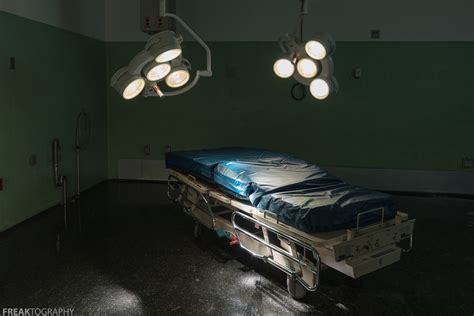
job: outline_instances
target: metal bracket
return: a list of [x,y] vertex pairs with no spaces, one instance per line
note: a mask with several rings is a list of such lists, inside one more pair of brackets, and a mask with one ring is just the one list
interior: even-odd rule
[[[197,207],[201,210],[205,211],[210,218],[211,218],[212,224],[210,228],[214,229],[216,225],[216,219],[214,214],[212,202],[210,197],[196,190],[192,189],[198,196],[196,201],[188,201],[192,204],[188,208],[183,201],[183,196],[185,200],[186,192],[191,188],[183,184],[174,176],[170,175],[168,178],[168,185],[167,194],[168,198],[175,202],[180,201],[186,214],[190,215],[198,221],[200,220],[194,216],[193,216],[192,212],[195,207]],[[184,189],[177,193],[179,185],[183,185]],[[198,205],[205,206],[205,209],[204,209]],[[176,182],[177,184],[176,186],[171,182]]]
[[[267,224],[252,217],[239,212],[234,212],[232,215],[232,223],[238,240],[241,247],[245,250],[266,262],[271,264],[302,284],[308,291],[315,291],[319,285],[319,279],[321,260],[318,252],[311,246]],[[312,253],[316,263],[315,264],[303,256],[299,253],[293,254],[279,246],[277,246],[268,241],[263,239],[243,228],[236,223],[236,218],[240,218],[255,224],[256,224],[275,234],[278,238],[278,240],[282,239],[291,244],[291,248],[295,249],[295,245],[301,247],[304,251],[308,250]],[[241,241],[241,234],[242,234],[263,245],[283,256],[287,259],[297,264],[300,272],[305,268],[315,276],[315,284],[308,284],[301,276],[299,272],[274,260],[273,256],[263,256],[256,253],[246,247]]]
[[383,207],[381,208],[379,208],[362,212],[358,213],[357,216],[357,221],[356,230],[359,230],[360,222],[360,216],[366,214],[376,212],[381,210],[381,220],[380,225],[382,226],[384,222],[384,220],[385,208]]
[[175,19],[178,23],[181,26],[192,36],[201,47],[203,47],[206,53],[206,59],[207,61],[205,70],[197,70],[193,81],[181,89],[176,90],[167,92],[163,92],[161,96],[151,91],[145,91],[143,95],[146,97],[161,97],[174,96],[179,95],[188,91],[194,87],[197,83],[201,77],[212,77],[212,55],[210,49],[207,45],[181,18],[174,14],[170,13],[164,13],[162,17],[169,17]]

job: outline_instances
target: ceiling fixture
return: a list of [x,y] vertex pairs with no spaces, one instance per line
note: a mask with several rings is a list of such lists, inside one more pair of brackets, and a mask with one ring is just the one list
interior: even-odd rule
[[330,35],[326,33],[317,33],[307,41],[303,41],[303,25],[304,17],[308,12],[308,0],[300,0],[301,4],[300,23],[299,27],[300,34],[286,34],[280,37],[279,42],[280,47],[284,55],[274,62],[273,69],[276,75],[281,78],[288,78],[292,77],[301,84],[308,87],[313,97],[319,100],[325,99],[333,92],[337,92],[338,88],[338,84],[334,74],[334,68],[331,56],[334,53],[336,46],[334,41]]
[[[201,77],[212,77],[211,53],[210,49],[198,35],[179,17],[171,13],[166,13],[166,0],[160,0],[160,16],[174,19],[184,30],[188,32],[205,51],[207,61],[205,70],[197,70],[191,81],[191,64],[188,60],[184,59],[181,44],[183,40],[182,36],[177,34],[171,30],[162,31],[150,37],[143,51],[139,52],[126,67],[120,69],[111,77],[111,85],[124,99],[129,100],[134,98],[143,93],[144,97],[151,96],[157,96],[162,97],[179,95],[188,91],[195,86]],[[160,84],[164,81],[170,89],[163,91]]]

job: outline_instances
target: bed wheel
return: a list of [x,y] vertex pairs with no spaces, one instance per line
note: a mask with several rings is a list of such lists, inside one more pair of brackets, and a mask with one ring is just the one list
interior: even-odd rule
[[288,292],[293,299],[298,300],[303,299],[308,291],[301,284],[301,283],[294,279],[289,276],[287,276],[287,288]]
[[202,233],[202,225],[200,223],[196,222],[195,221],[194,232],[194,238],[199,239],[201,237]]

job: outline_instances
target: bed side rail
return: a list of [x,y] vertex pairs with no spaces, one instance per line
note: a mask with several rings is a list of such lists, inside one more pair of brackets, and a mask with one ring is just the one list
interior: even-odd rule
[[168,188],[167,192],[168,198],[181,205],[185,213],[193,217],[208,228],[211,229],[215,229],[216,225],[216,218],[213,209],[214,205],[208,194],[204,188],[200,186],[196,187],[192,187],[188,185],[183,184],[180,179],[171,174],[168,178]]
[[[301,283],[308,291],[315,291],[319,285],[319,278],[321,266],[321,261],[319,253],[312,246],[301,241],[287,234],[275,227],[271,226],[248,215],[235,211],[232,216],[232,223],[238,240],[241,247],[255,256],[271,264],[285,273],[293,279]],[[254,228],[252,233],[248,228],[242,227],[245,223],[246,225]]]
[[336,261],[340,261],[364,255],[390,245],[396,246],[403,241],[409,239],[409,244],[407,248],[402,250],[404,252],[411,250],[413,243],[414,219],[410,220],[406,220],[402,221],[396,221],[391,225],[387,226],[383,226],[377,229],[368,231],[359,235],[356,235],[343,242],[333,245],[334,254]]

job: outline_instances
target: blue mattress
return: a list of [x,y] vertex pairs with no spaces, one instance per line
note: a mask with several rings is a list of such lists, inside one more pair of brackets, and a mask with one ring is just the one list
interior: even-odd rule
[[[331,175],[319,167],[302,160],[281,153],[264,150],[236,148],[171,152],[166,155],[166,164],[168,168],[190,174],[204,181],[218,186],[223,190],[238,198],[247,200],[256,207],[270,212],[278,216],[279,220],[287,224],[309,233],[315,233],[355,227],[358,213],[381,207],[385,207],[385,218],[393,218],[396,213],[396,206],[394,200],[386,194],[351,185]],[[368,224],[380,220],[380,214],[370,213],[360,216],[361,224]]]

